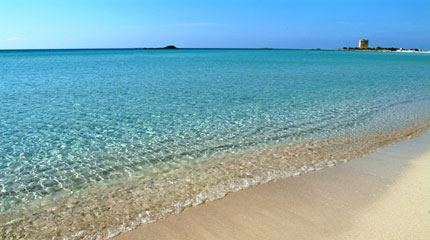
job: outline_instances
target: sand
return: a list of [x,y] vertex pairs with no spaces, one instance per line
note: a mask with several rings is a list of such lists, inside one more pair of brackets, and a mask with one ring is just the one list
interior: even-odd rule
[[155,223],[143,225],[132,231],[120,235],[115,239],[318,239],[430,239],[430,133],[424,136],[385,147],[375,153],[353,161],[320,171],[310,173],[297,177],[292,177],[254,187],[246,190],[233,193],[222,199],[206,203],[196,207],[190,208],[179,214],[170,216]]

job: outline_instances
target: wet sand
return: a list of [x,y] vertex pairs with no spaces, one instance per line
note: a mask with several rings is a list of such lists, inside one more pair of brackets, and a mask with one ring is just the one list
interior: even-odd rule
[[385,147],[370,155],[353,161],[320,171],[310,173],[297,177],[292,177],[250,188],[246,190],[233,193],[222,199],[187,209],[179,214],[170,216],[155,223],[143,225],[132,231],[120,235],[115,239],[424,239],[430,239],[430,133],[424,136]]

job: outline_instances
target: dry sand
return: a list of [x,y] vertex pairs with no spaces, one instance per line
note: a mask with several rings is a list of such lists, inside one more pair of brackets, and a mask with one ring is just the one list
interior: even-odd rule
[[177,215],[170,216],[153,224],[146,224],[130,232],[119,235],[116,239],[271,239],[417,239],[430,240],[430,133],[421,137],[386,147],[371,155],[331,168],[297,177],[293,177],[261,185],[242,191],[230,194],[225,198],[188,209]]

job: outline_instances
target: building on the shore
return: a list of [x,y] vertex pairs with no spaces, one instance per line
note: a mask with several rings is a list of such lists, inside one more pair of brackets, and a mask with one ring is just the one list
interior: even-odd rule
[[362,49],[367,49],[369,46],[369,40],[365,39],[361,39],[360,41],[359,39],[359,48]]

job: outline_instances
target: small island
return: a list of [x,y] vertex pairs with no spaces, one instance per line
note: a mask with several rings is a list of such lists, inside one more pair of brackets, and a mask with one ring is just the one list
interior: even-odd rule
[[168,46],[160,48],[143,48],[146,49],[180,49],[175,46],[173,45],[168,45]]

